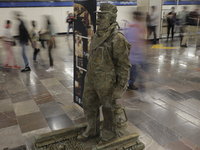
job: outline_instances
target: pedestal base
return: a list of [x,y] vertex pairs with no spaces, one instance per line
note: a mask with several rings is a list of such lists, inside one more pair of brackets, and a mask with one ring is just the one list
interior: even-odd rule
[[77,140],[77,135],[78,135],[85,131],[86,127],[87,127],[87,123],[83,123],[83,124],[56,131],[37,136],[32,139],[32,149],[39,150],[115,150],[143,150],[145,146],[144,145],[144,144],[140,142],[138,138],[140,136],[137,134],[130,134],[125,130],[122,129],[118,130],[118,137],[114,139],[107,142],[103,141],[98,137],[90,139],[86,141],[81,141]]

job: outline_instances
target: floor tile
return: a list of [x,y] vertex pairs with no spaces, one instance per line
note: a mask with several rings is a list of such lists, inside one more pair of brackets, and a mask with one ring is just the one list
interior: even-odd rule
[[25,143],[22,136],[20,129],[18,125],[14,125],[16,126],[11,126],[6,128],[0,129],[0,149],[3,150],[3,149],[8,147],[9,148],[13,148],[19,146],[26,144]]
[[15,92],[13,93],[9,93],[9,95],[13,103],[15,103],[31,100],[32,98],[32,97],[28,90],[24,90],[22,91]]
[[46,87],[49,92],[52,96],[55,96],[61,94],[66,94],[71,92],[62,85],[53,85],[51,86]]
[[200,128],[199,128],[193,124],[189,122],[186,122],[182,124],[173,128],[174,132],[175,131],[184,137],[186,137],[186,138],[190,136],[191,136],[197,132],[200,132]]
[[188,107],[189,107],[194,110],[198,112],[200,111],[200,101],[195,99],[188,99],[190,100],[182,101],[181,104],[182,104]]
[[174,142],[173,142],[169,144],[164,147],[166,150],[193,150],[191,148],[185,145],[180,141],[176,141]]
[[36,103],[37,104],[42,104],[55,101],[51,94],[48,92],[40,92],[42,93],[33,94],[32,96],[34,100]]
[[72,121],[77,125],[80,124],[87,122],[86,118],[84,116],[79,118],[78,118]]
[[64,106],[68,105],[72,105],[70,104],[74,103],[73,97],[72,93],[62,93],[54,96],[55,101]]
[[29,86],[27,87],[30,92],[32,95],[44,92],[47,92],[47,89],[41,84],[37,84],[39,85],[35,85]]
[[126,108],[126,113],[128,117],[128,119],[132,124],[137,125],[141,123],[143,123],[147,122],[151,120],[153,120],[153,118],[147,114],[143,112],[138,110],[134,110],[129,108]]
[[196,148],[194,147],[197,147],[195,144],[185,138],[179,140],[183,143],[185,143],[183,144],[189,147],[193,150]]
[[131,98],[124,100],[126,101],[131,104],[132,104],[133,107],[137,109],[142,111],[146,111],[155,109],[160,108],[160,106],[156,104],[152,103],[144,102],[140,100],[137,99],[139,98]]
[[14,109],[12,103],[13,102],[9,99],[4,99],[6,100],[0,100],[0,112],[11,111],[15,110]]
[[200,92],[195,90],[188,92],[184,93],[184,94],[189,96],[195,99],[200,100]]
[[176,133],[170,129],[164,126],[158,122],[154,120],[152,120],[150,121],[136,125],[139,129],[146,133],[154,139],[159,145],[164,146],[170,143],[178,140],[181,139],[181,136]]
[[7,91],[5,90],[1,90],[0,93],[0,100],[9,99],[9,96]]
[[178,84],[178,83],[173,82],[171,83],[166,84],[164,85],[170,88],[175,91],[180,92],[178,93],[183,93],[188,92],[193,90],[193,89],[185,85]]
[[19,125],[22,133],[24,133],[36,130],[43,128],[49,127],[48,126],[48,125],[43,116],[40,112],[36,112],[36,113],[29,114],[21,116],[16,117],[18,118]]
[[57,102],[48,102],[50,103],[39,104],[38,106],[41,112],[45,118],[47,118],[60,115],[63,114],[65,114],[65,112]]
[[195,144],[199,147],[200,147],[200,132],[196,132],[196,133],[187,138],[188,140]]
[[181,101],[186,100],[190,98],[191,97],[185,94],[182,94],[173,90],[169,89],[170,90],[158,92],[162,94],[163,94],[172,99],[176,101]]
[[18,124],[15,113],[14,111],[8,111],[6,112],[0,112],[0,128],[5,128],[10,126],[17,125]]
[[70,118],[65,114],[61,114],[63,115],[55,116],[50,118],[46,118],[46,120],[48,124],[52,131],[53,130],[57,130],[72,126],[74,125],[74,124]]
[[156,120],[161,123],[165,126],[169,127],[170,128],[180,125],[186,122],[186,121],[187,120],[183,119],[177,115],[166,109],[162,108],[158,108],[158,109],[151,110],[146,112],[148,115],[152,117]]
[[76,104],[71,104],[73,105],[62,106],[62,107],[70,118],[73,120],[74,120],[83,116],[84,116],[84,112],[79,109],[74,105]]
[[30,101],[26,101],[13,104],[15,113],[16,113],[16,116],[19,116],[29,114],[36,112],[39,112],[40,111],[34,100],[28,100]]
[[61,85],[61,83],[57,80],[53,78],[49,78],[49,79],[40,80],[45,87],[51,86],[54,85]]
[[69,79],[67,80],[63,80],[59,81],[61,84],[67,88],[73,86],[73,80]]

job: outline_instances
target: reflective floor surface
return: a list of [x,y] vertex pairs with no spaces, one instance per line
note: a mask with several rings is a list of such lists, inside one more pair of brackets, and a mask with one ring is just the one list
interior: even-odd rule
[[[137,84],[141,90],[135,91],[127,90],[123,96],[118,102],[125,107],[129,120],[128,125],[128,129],[131,133],[136,132],[140,134],[140,140],[146,144],[146,150],[200,150],[200,71],[200,54],[196,47],[192,44],[194,40],[190,39],[188,48],[179,48],[179,38],[172,41],[161,40],[158,46],[149,46],[146,54],[147,58],[147,63],[150,68],[148,72],[144,72],[139,69],[143,78],[142,85]],[[21,150],[25,149],[25,139],[29,138],[37,134],[40,134],[64,128],[85,122],[85,118],[82,108],[73,103],[73,45],[72,38],[66,41],[64,36],[57,37],[57,47],[54,51],[55,72],[46,72],[45,70],[49,68],[48,54],[47,49],[42,49],[38,57],[38,63],[32,62],[32,55],[33,51],[31,47],[27,45],[27,54],[32,72],[22,73],[18,70],[3,68],[5,52],[2,46],[0,49],[0,150],[7,148],[12,148],[16,150]],[[19,46],[13,48],[18,63],[22,68],[24,65],[21,55],[21,50]]]

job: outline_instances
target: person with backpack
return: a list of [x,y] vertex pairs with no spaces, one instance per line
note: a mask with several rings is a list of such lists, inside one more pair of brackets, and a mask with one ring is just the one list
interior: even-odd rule
[[31,42],[30,36],[29,38],[29,34],[26,28],[24,23],[21,18],[21,14],[18,12],[15,13],[16,19],[20,22],[19,29],[19,38],[20,44],[22,48],[22,56],[25,64],[25,68],[20,71],[23,72],[31,71],[30,66],[29,68],[29,64],[26,54],[26,45],[28,45],[28,41],[30,40]]
[[74,18],[73,14],[68,11],[67,12],[67,16],[68,14],[66,21],[68,24],[67,38],[68,39],[69,34],[69,30],[72,28],[73,31],[73,22]]
[[166,15],[167,19],[168,27],[167,40],[169,39],[170,29],[171,31],[172,39],[173,41],[174,33],[174,27],[176,19],[176,14],[174,10],[176,8],[172,7],[169,13]]

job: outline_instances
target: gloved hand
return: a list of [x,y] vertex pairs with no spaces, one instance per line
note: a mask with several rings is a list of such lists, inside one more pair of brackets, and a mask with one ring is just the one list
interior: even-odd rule
[[119,85],[118,84],[114,90],[112,98],[116,100],[117,99],[121,99],[125,90],[127,89],[127,83],[124,87]]

